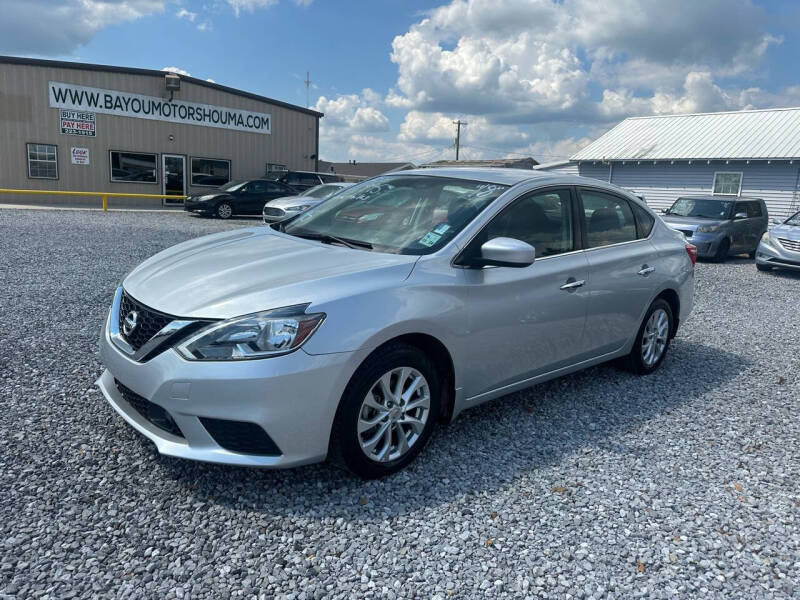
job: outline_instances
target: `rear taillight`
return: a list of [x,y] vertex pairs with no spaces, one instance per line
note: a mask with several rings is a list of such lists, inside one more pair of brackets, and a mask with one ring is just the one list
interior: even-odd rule
[[697,247],[691,244],[686,244],[685,247],[686,251],[689,256],[693,267],[695,266],[697,259]]

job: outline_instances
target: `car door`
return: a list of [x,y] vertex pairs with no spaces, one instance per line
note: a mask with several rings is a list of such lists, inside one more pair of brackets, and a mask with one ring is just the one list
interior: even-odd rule
[[745,202],[747,215],[746,230],[746,241],[747,245],[743,251],[750,252],[756,249],[761,237],[765,231],[766,219],[762,209],[760,201],[755,200]]
[[469,285],[467,310],[470,334],[465,343],[468,368],[465,377],[465,392],[470,398],[554,370],[571,363],[583,352],[583,332],[586,318],[588,265],[584,253],[580,248],[575,221],[574,200],[571,187],[532,191],[518,198],[495,217],[468,246],[463,255],[479,253],[481,244],[496,237],[508,237],[522,240],[534,246],[537,256],[533,264],[525,268],[493,267],[465,270],[465,276]]
[[241,197],[241,213],[250,215],[255,214],[261,214],[265,202],[266,186],[267,182],[260,180],[255,180],[247,183]]
[[[736,201],[734,205],[731,217],[731,253],[743,252],[747,250],[749,245],[749,232],[751,220],[747,217],[749,201]],[[746,215],[737,219],[736,215]]]
[[638,231],[631,202],[624,198],[604,190],[581,187],[579,191],[582,221],[589,272],[587,317],[585,340],[592,358],[620,350],[638,331],[642,316],[654,295],[659,278],[656,249],[647,239],[651,229]]

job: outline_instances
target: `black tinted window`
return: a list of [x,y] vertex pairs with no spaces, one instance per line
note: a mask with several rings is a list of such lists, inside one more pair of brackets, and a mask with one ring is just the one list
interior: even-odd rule
[[303,174],[300,178],[301,184],[306,185],[318,185],[320,182],[319,178],[315,175],[311,174]]
[[749,218],[756,218],[762,216],[762,211],[760,203],[756,201],[745,202],[746,206],[746,211]]
[[535,192],[519,199],[501,212],[487,227],[485,241],[498,237],[506,237],[525,241],[535,248],[537,256],[541,257],[570,251],[574,248],[571,203],[569,190],[554,190],[543,192]]
[[655,219],[653,215],[643,208],[634,203],[631,203],[636,219],[638,226],[638,238],[645,238],[649,236],[654,225]]
[[588,190],[582,190],[581,197],[583,202],[587,247],[592,248],[630,241],[637,239],[636,225],[630,204],[622,198],[601,192]]
[[265,193],[266,189],[267,182],[261,181],[253,181],[247,184],[247,193]]

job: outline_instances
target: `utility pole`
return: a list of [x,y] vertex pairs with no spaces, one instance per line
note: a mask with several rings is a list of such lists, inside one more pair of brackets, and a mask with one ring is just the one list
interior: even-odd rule
[[460,139],[460,135],[461,125],[465,126],[469,123],[466,122],[462,122],[460,119],[452,123],[457,126],[457,132],[455,140],[456,157],[456,161],[460,160],[459,159]]
[[309,73],[307,70],[307,74],[305,82],[304,82],[306,86],[307,90],[307,97],[306,108],[310,107],[309,106],[309,91],[311,82],[310,80]]

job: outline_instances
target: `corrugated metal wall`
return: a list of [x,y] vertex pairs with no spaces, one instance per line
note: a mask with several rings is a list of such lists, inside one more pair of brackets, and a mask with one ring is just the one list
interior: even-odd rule
[[[668,208],[678,196],[712,194],[714,173],[720,171],[739,171],[743,173],[741,195],[763,198],[767,204],[771,216],[784,217],[800,208],[797,187],[800,174],[800,163],[790,164],[786,161],[772,163],[732,161],[728,164],[721,162],[706,164],[670,163],[613,164],[612,183],[643,195],[650,206],[656,209]],[[598,163],[580,163],[580,175],[608,181],[609,166]]]
[[[160,194],[162,189],[161,153],[180,154],[187,156],[187,183],[191,156],[231,160],[232,179],[252,178],[264,175],[266,162],[285,164],[291,169],[310,170],[315,169],[316,137],[316,116],[184,81],[175,99],[272,114],[271,135],[103,114],[96,114],[96,137],[65,135],[60,132],[59,109],[49,107],[48,82],[55,81],[161,97],[165,95],[163,78],[144,75],[14,64],[0,64],[0,149],[3,159],[0,169],[0,187]],[[128,182],[124,183],[110,182],[109,150],[158,153],[158,183]],[[26,146],[28,142],[55,144],[58,148],[59,180],[31,179],[27,176]],[[87,166],[69,164],[71,146],[89,148],[91,165]],[[0,202],[9,201],[10,196],[2,196]],[[207,188],[190,188],[190,191],[201,191]]]
[[568,163],[570,164],[561,165],[553,167],[544,167],[535,169],[549,172],[556,173],[572,175],[579,175],[579,168],[577,163]]

